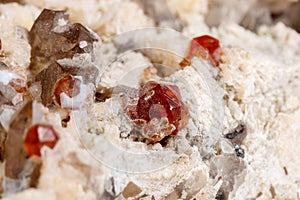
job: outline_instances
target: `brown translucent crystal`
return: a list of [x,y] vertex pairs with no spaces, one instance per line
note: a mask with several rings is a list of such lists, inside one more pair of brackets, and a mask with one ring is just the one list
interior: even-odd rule
[[40,82],[42,87],[41,98],[43,105],[47,106],[51,104],[53,100],[53,90],[54,86],[57,81],[58,80],[64,76],[64,74],[63,70],[61,66],[55,62],[54,62],[42,71],[36,76],[35,81]]
[[57,134],[51,125],[45,124],[36,124],[30,128],[27,133],[24,142],[24,146],[26,150],[30,156],[36,155],[37,156],[41,156],[41,152],[40,151],[43,146],[47,146],[50,148],[54,148],[59,139],[58,135]]
[[[37,186],[40,174],[41,163],[39,161],[32,159],[28,159],[28,154],[24,147],[24,137],[25,131],[31,126],[32,122],[32,112],[33,106],[31,101],[27,102],[25,99],[23,106],[17,110],[11,119],[11,121],[5,142],[4,147],[4,171],[4,175],[5,179],[2,180],[2,184],[4,189],[7,194],[16,192],[21,191],[29,187],[35,187]],[[12,181],[20,184],[15,184],[11,185]]]
[[5,141],[7,136],[7,133],[2,126],[1,124],[0,127],[0,161],[3,162],[4,154]]
[[60,105],[61,105],[61,101],[60,96],[63,92],[64,93],[71,98],[79,94],[80,92],[80,80],[74,78],[72,75],[69,74],[58,80],[54,86],[54,90],[53,91],[55,98],[56,102]]
[[[43,70],[36,76],[35,81],[36,81],[41,83],[42,91],[41,95],[42,103],[47,106],[53,103],[53,95],[59,105],[60,101],[56,94],[60,95],[60,92],[54,92],[57,88],[57,83],[65,76],[65,81],[60,81],[66,84],[69,84],[66,82],[70,82],[68,90],[72,90],[74,91],[65,93],[70,97],[76,96],[79,92],[80,84],[85,84],[92,83],[96,85],[96,80],[99,75],[99,71],[96,67],[86,63],[73,63],[73,67],[64,64],[63,66],[57,63],[58,62],[54,62]],[[82,82],[78,79],[74,78],[74,76],[79,76],[82,78]],[[76,84],[72,86],[73,81],[70,80],[74,79]],[[68,79],[70,81],[66,81]]]
[[125,112],[139,129],[142,139],[146,139],[146,143],[153,143],[158,142],[164,139],[164,138],[176,135],[180,129],[184,127],[187,121],[188,117],[188,110],[186,105],[182,102],[180,92],[177,86],[168,84],[159,83],[152,81],[148,81],[142,88],[138,90],[133,90],[130,95],[129,100],[125,108]]
[[25,129],[30,126],[32,117],[32,102],[28,102],[18,111],[17,111],[10,124],[5,143],[4,151],[5,169],[5,175],[10,178],[14,179],[18,179],[25,167],[27,154],[23,146],[24,132]]
[[[94,43],[100,43],[99,37],[93,32],[78,23],[72,24],[68,24],[68,14],[64,11],[59,11],[44,9],[34,23],[29,33],[29,40],[31,47],[31,57],[29,83],[36,82],[40,82],[42,90],[41,94],[41,98],[43,105],[48,106],[52,104],[55,97],[57,103],[60,104],[60,93],[65,92],[69,97],[76,95],[78,91],[77,83],[73,86],[74,79],[73,82],[71,76],[81,76],[83,85],[91,83],[96,86],[99,79],[99,68],[93,63],[94,59],[93,51]],[[68,78],[60,81],[59,87],[54,85],[67,74]],[[62,81],[65,84],[61,85]]]
[[[65,11],[56,11],[52,10],[44,9],[39,16],[35,21],[29,33],[29,41],[32,48],[31,51],[32,59],[31,68],[35,67],[36,63],[41,62],[50,62],[58,59],[65,58],[72,58],[76,54],[84,53],[88,53],[92,52],[93,48],[93,42],[98,41],[97,36],[91,32],[79,23],[71,24],[67,24],[68,16]],[[85,42],[86,44],[84,47],[80,46],[80,42]]]

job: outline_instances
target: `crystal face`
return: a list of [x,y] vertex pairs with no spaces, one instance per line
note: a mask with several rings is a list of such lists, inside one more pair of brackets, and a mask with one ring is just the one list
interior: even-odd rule
[[[40,82],[42,87],[41,98],[43,105],[48,106],[53,104],[53,98],[60,106],[60,94],[63,92],[70,97],[75,96],[79,91],[79,86],[77,87],[78,80],[76,79],[75,83],[70,76],[78,76],[84,85],[91,83],[96,86],[99,79],[100,71],[98,66],[94,64],[94,47],[100,44],[101,39],[93,32],[79,23],[72,24],[68,23],[68,14],[64,11],[59,11],[44,9],[34,23],[29,33],[29,42],[31,46],[31,61],[29,69],[31,74],[29,78],[29,83],[34,82]],[[60,80],[63,76],[66,79]],[[60,84],[55,83],[60,82]]]
[[173,136],[177,134],[185,125],[189,116],[187,106],[182,102],[180,92],[177,86],[173,85],[159,83],[152,81],[148,81],[142,88],[138,90],[132,90],[129,95],[129,99],[125,108],[125,112],[133,122],[135,126],[134,132],[137,136],[137,140],[145,141],[147,143],[153,143],[158,142],[164,139],[164,138]]
[[53,94],[54,92],[55,99],[58,104],[61,105],[61,101],[60,96],[63,92],[64,93],[71,98],[79,94],[80,92],[80,80],[76,79],[71,75],[67,75],[57,81],[54,87]]
[[183,67],[187,66],[191,64],[191,59],[195,56],[199,58],[205,59],[209,60],[212,65],[217,66],[219,65],[220,61],[220,45],[218,40],[208,35],[205,35],[194,38],[191,42],[187,56],[183,60],[180,64]]
[[[68,24],[68,14],[64,11],[56,11],[52,10],[44,9],[34,23],[29,33],[29,41],[31,45],[33,58],[39,57],[46,58],[46,60],[55,60],[63,58],[70,58],[77,53],[90,53],[93,49],[93,42],[98,40],[95,35],[90,32],[87,28],[78,23],[72,24]],[[83,47],[79,43],[83,41],[87,44]]]
[[58,135],[57,134],[51,125],[43,124],[36,124],[30,128],[27,133],[24,142],[24,146],[26,150],[30,156],[36,155],[37,156],[41,156],[41,152],[40,151],[43,146],[47,146],[50,148],[54,148],[59,139]]

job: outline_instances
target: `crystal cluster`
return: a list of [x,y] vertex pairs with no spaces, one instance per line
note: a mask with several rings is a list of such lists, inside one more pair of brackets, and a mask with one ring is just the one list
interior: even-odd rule
[[161,141],[166,138],[171,137],[177,134],[185,125],[188,119],[189,114],[186,105],[182,102],[180,92],[177,86],[173,85],[149,81],[143,87],[138,90],[133,90],[129,95],[129,99],[125,108],[125,112],[133,122],[135,127],[133,132],[137,137],[138,140],[144,141],[147,143],[155,143]]
[[44,61],[53,61],[64,58],[72,58],[75,54],[86,53],[91,53],[93,50],[93,43],[98,40],[97,36],[91,32],[79,23],[72,24],[68,24],[68,14],[64,11],[56,11],[52,10],[44,9],[36,20],[31,29],[29,33],[29,41],[32,48],[31,52],[32,56],[31,60],[32,64],[41,59]]
[[[31,53],[32,55],[30,69],[33,76],[33,82],[40,82],[42,89],[41,95],[42,103],[47,106],[53,103],[54,98],[58,104],[61,105],[60,93],[64,93],[71,98],[82,93],[89,93],[93,90],[81,91],[80,88],[80,84],[91,85],[90,88],[95,88],[99,77],[99,68],[93,63],[94,59],[94,45],[100,41],[99,37],[97,35],[78,23],[72,24],[68,24],[68,15],[63,11],[56,11],[44,9],[33,25],[29,33],[29,41],[32,47]],[[80,77],[83,81],[79,83],[75,77]],[[81,98],[85,98],[90,94],[81,95]],[[86,100],[82,99],[81,102]]]
[[[28,76],[26,77],[19,74],[8,67],[4,63],[0,62],[0,101],[1,105],[0,110],[1,118],[9,114],[4,115],[2,107],[14,105],[10,115],[11,119],[7,126],[1,122],[0,126],[1,136],[0,140],[1,160],[5,160],[5,177],[9,178],[3,182],[5,192],[7,193],[19,191],[31,186],[36,186],[40,173],[41,159],[28,159],[28,156],[41,156],[41,149],[45,146],[53,148],[59,140],[58,134],[48,120],[43,118],[48,114],[47,108],[41,109],[37,107],[44,107],[33,102],[34,99],[41,100],[44,105],[48,106],[54,103],[60,106],[64,103],[62,97],[66,96],[70,98],[78,96],[83,99],[77,99],[77,102],[84,102],[88,97],[93,100],[93,90],[96,87],[99,75],[99,69],[94,63],[94,46],[101,41],[98,36],[80,24],[70,24],[67,22],[68,16],[65,11],[56,11],[44,9],[34,23],[28,35],[31,47],[31,62],[28,71]],[[37,122],[32,115],[39,110],[38,117],[41,123]],[[37,88],[38,92],[30,93],[33,95],[26,95],[28,90],[35,91]]]

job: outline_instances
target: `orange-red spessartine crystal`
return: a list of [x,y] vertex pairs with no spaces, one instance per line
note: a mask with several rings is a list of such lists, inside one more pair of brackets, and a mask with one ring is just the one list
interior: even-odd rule
[[[143,131],[142,134],[147,143],[153,143],[158,142],[167,137],[176,135],[180,129],[182,129],[186,124],[189,115],[188,110],[186,105],[182,102],[180,92],[177,86],[168,84],[153,82],[155,81],[148,81],[140,90],[136,90],[134,95],[130,96],[129,102],[125,108],[126,114],[134,121],[135,125],[140,126]],[[161,126],[163,122],[165,125]]]
[[220,61],[220,45],[218,39],[215,38],[208,35],[202,35],[204,36],[197,37],[192,39],[187,55],[180,64],[183,68],[191,64],[191,59],[195,56],[199,58],[205,59],[209,60],[212,65],[217,66],[219,65]]
[[64,93],[71,98],[79,94],[80,92],[80,81],[69,74],[67,74],[67,75],[57,81],[55,84],[53,91],[55,98],[56,102],[60,105],[61,105],[61,101],[60,97],[61,93]]
[[37,156],[41,156],[41,152],[40,151],[43,146],[47,146],[50,148],[54,148],[59,139],[59,138],[56,132],[52,126],[47,124],[35,124],[35,125],[31,127],[28,131],[24,140],[24,146],[26,150],[30,156],[36,155]]
[[18,78],[14,78],[10,80],[9,85],[13,87],[14,88],[16,92],[21,93],[26,92],[27,90],[27,85],[25,80],[23,79]]

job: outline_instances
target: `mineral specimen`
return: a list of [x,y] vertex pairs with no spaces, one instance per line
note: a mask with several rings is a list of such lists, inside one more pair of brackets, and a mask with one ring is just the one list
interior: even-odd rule
[[247,134],[247,129],[245,124],[244,123],[240,123],[236,128],[229,133],[226,134],[225,137],[230,140],[232,144],[237,145],[241,145]]
[[56,102],[60,105],[61,105],[61,101],[60,96],[63,92],[64,93],[70,97],[70,98],[75,96],[79,94],[80,92],[80,80],[73,77],[73,76],[69,74],[58,80],[54,86],[54,89],[53,94],[54,92]]
[[243,150],[240,146],[236,145],[235,148],[236,155],[239,157],[244,158],[245,154],[244,148]]
[[0,127],[0,161],[3,161],[4,151],[5,139],[6,141],[7,134],[1,124]]
[[[5,193],[9,193],[19,191],[25,189],[30,185],[34,185],[36,183],[32,183],[37,179],[38,174],[33,174],[32,168],[39,168],[39,165],[36,165],[27,159],[28,155],[24,148],[23,143],[25,129],[30,126],[32,122],[32,102],[27,102],[17,113],[12,120],[7,133],[7,136],[4,147],[5,172],[5,177],[3,185]],[[28,164],[32,166],[30,169],[25,169]]]
[[223,197],[223,199],[228,199],[228,194],[232,191],[234,186],[242,182],[244,178],[244,173],[246,166],[245,162],[243,160],[239,159],[235,156],[235,155],[232,154],[228,155],[223,155],[217,156],[211,161],[210,172],[210,176],[216,180],[221,179],[223,180],[223,182],[219,192],[221,193],[218,195]]
[[192,39],[187,55],[180,64],[183,67],[187,66],[191,64],[191,59],[195,56],[200,58],[209,60],[210,63],[214,66],[218,66],[220,62],[220,45],[218,40],[208,35],[202,35],[204,36],[197,37]]
[[125,112],[130,118],[134,122],[136,134],[142,134],[142,138],[137,139],[144,139],[146,143],[153,143],[158,142],[164,139],[164,138],[173,136],[177,134],[185,125],[188,119],[188,110],[185,104],[182,102],[180,92],[177,86],[168,84],[153,82],[155,81],[148,81],[142,88],[138,90],[133,90],[129,97],[129,99],[125,108]]
[[[64,58],[71,58],[77,53],[88,53],[92,52],[93,48],[93,43],[99,39],[95,35],[79,23],[71,24],[67,24],[68,16],[65,11],[56,11],[52,10],[44,9],[33,25],[29,33],[29,41],[32,47],[31,54],[33,55],[31,61],[33,65],[36,62],[44,59],[44,62]],[[81,45],[84,43],[86,45]]]
[[21,101],[23,96],[19,93],[23,93],[27,91],[27,89],[26,78],[20,75],[12,70],[5,64],[1,62],[0,63],[0,103],[11,104],[15,105]]
[[47,146],[50,148],[54,148],[54,147],[59,139],[59,138],[56,132],[52,126],[47,124],[36,124],[30,128],[27,133],[24,142],[24,146],[29,155],[32,156],[34,155],[41,156],[41,149],[43,146]]
[[170,27],[176,30],[181,31],[183,27],[183,26],[182,22],[177,19],[175,14],[170,10],[164,1],[160,0],[153,1],[143,0],[134,0],[144,11],[145,14],[153,19],[158,26],[166,27],[164,26]]
[[21,78],[21,77],[19,78],[12,78],[9,83],[10,86],[14,88],[16,92],[21,93],[26,92],[27,90],[26,80]]
[[[41,93],[41,97],[42,103],[46,106],[53,104],[53,99],[55,99],[57,104],[61,105],[60,93],[64,93],[71,98],[80,93],[81,84],[85,84],[88,88],[90,84],[95,88],[99,79],[99,68],[93,62],[93,54],[94,42],[100,42],[100,38],[94,33],[78,23],[72,24],[68,24],[68,15],[63,11],[57,11],[44,9],[40,15],[36,20],[29,33],[29,41],[32,47],[32,55],[30,68],[32,77],[31,76],[32,82],[40,82],[42,90]],[[94,90],[88,90],[84,96],[94,96],[89,93]],[[73,76],[80,76],[82,80],[73,78]]]
[[42,90],[41,95],[42,103],[46,106],[47,106],[52,103],[53,89],[56,82],[58,80],[64,76],[63,70],[62,67],[55,62],[51,64],[37,75],[35,79],[36,81],[40,81]]

